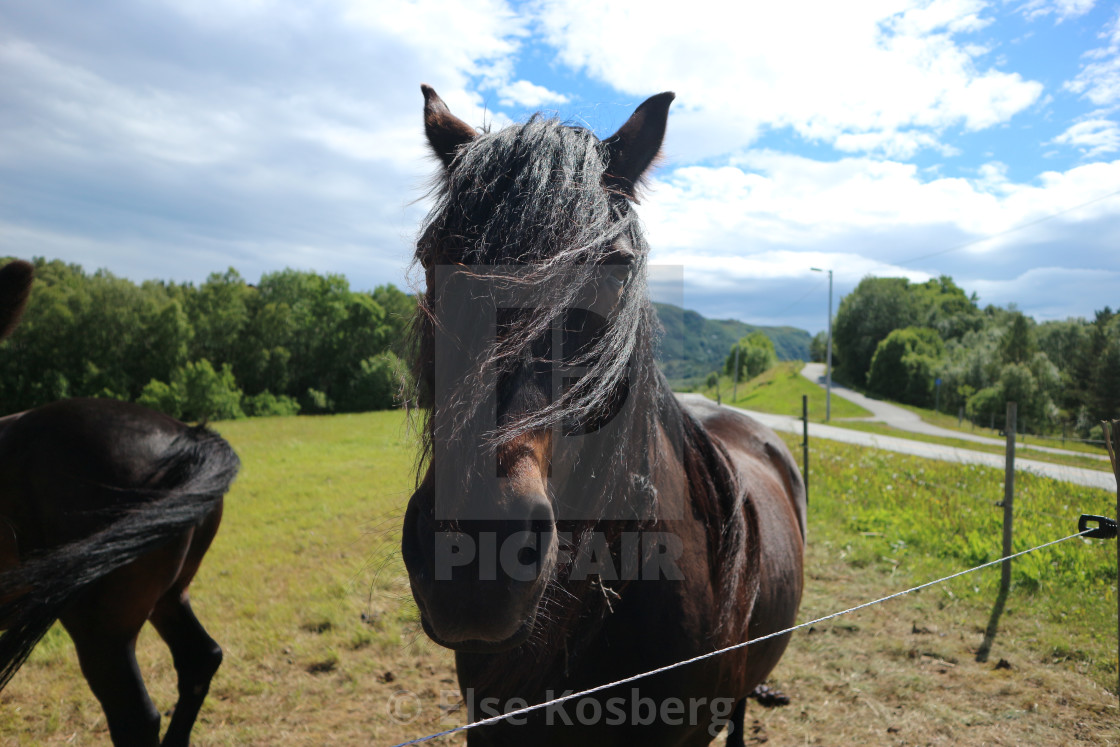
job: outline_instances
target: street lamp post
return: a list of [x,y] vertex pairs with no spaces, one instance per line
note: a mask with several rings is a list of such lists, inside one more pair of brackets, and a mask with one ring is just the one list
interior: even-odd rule
[[824,270],[820,268],[809,268],[814,272],[828,272],[829,282],[828,311],[828,327],[826,365],[826,422],[830,421],[831,405],[831,380],[832,358],[832,316],[831,311],[832,305],[833,273],[832,269]]

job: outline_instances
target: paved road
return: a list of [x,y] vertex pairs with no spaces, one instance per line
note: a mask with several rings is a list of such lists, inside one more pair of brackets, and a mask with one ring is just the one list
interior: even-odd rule
[[[881,422],[901,430],[1001,447],[1006,446],[1003,439],[982,436],[938,427],[925,422],[915,413],[884,401],[872,399],[862,394],[832,382],[832,393],[856,404],[872,412],[872,417],[849,419],[873,422]],[[1082,453],[1027,443],[1017,443],[1017,448],[1029,449],[1068,456],[1079,456],[1108,462],[1108,456]],[[825,387],[825,363],[808,363],[801,371],[802,375],[821,386]]]
[[[990,454],[971,450],[852,430],[840,427],[815,423],[809,423],[809,439],[822,438],[960,464],[979,464],[1001,469],[1005,468],[1005,456],[998,454]],[[1116,490],[1116,479],[1111,473],[1036,461],[1016,457],[1016,471],[1033,473],[1080,485],[1102,489],[1114,494]],[[743,412],[775,430],[801,434],[803,429],[801,420],[791,416],[770,414],[736,408],[730,408]],[[684,399],[703,395],[677,395]]]

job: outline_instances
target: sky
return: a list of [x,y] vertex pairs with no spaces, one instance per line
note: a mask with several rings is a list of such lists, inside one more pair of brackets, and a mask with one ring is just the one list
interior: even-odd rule
[[982,304],[1015,305],[1039,321],[1081,316],[1120,302],[1120,4],[1088,0],[878,0],[771,3],[452,0],[41,0],[0,3],[0,255],[55,258],[129,278],[199,282],[231,266],[251,282],[283,267],[345,274],[356,291],[387,283],[409,288],[411,252],[437,166],[425,148],[420,83],[432,84],[456,115],[475,126],[502,127],[540,110],[608,137],[650,94],[675,91],[662,160],[638,209],[652,250],[651,261],[682,281],[670,299],[711,317],[820,330],[827,325],[828,277],[811,267],[833,270],[834,306],[866,275],[927,279],[947,274]]

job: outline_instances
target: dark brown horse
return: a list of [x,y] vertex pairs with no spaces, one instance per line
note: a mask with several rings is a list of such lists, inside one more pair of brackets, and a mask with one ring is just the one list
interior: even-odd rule
[[[0,419],[0,630],[0,689],[8,682],[55,620],[60,620],[74,641],[83,673],[104,710],[113,742],[118,745],[159,745],[160,715],[149,698],[133,652],[140,629],[149,619],[171,650],[178,677],[179,698],[163,743],[184,746],[223,654],[193,614],[186,591],[220,525],[223,500],[240,464],[229,444],[205,427],[189,427],[167,416],[130,403],[100,399],[68,399]],[[32,266],[18,261],[0,269],[0,333],[10,334],[28,296]]]
[[[423,628],[434,641],[456,650],[459,682],[472,720],[609,682],[786,628],[793,623],[801,597],[805,518],[805,489],[793,458],[773,432],[751,419],[703,400],[674,396],[653,361],[655,318],[646,288],[648,250],[633,209],[641,180],[659,152],[673,93],[662,93],[644,102],[614,136],[601,141],[588,130],[537,117],[495,133],[480,133],[452,115],[433,89],[423,86],[425,133],[443,168],[415,256],[427,278],[416,326],[418,401],[427,418],[418,487],[406,508],[402,549]],[[741,744],[745,701],[777,663],[789,635],[468,732],[471,745],[704,745],[729,724],[732,744]]]

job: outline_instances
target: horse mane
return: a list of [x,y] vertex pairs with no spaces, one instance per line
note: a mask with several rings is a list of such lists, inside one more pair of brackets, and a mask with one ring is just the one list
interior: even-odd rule
[[[757,516],[752,502],[745,496],[726,450],[691,413],[680,407],[675,398],[673,403],[680,414],[684,440],[683,459],[693,507],[704,519],[708,541],[708,561],[712,589],[716,593],[720,624],[719,630],[735,635],[745,630],[759,587],[760,546]],[[740,605],[743,588],[750,604]]]
[[14,331],[19,322],[30,293],[34,272],[33,265],[21,260],[16,260],[0,268],[0,340],[5,339]]

